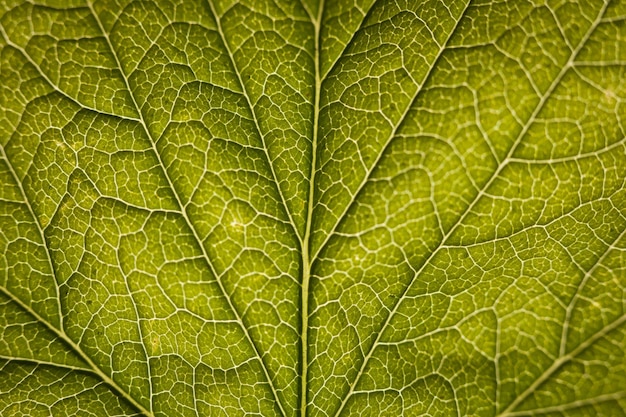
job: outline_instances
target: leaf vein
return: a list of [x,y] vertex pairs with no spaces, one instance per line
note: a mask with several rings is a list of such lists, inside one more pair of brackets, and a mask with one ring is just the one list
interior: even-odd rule
[[88,5],[92,14],[98,25],[121,72],[128,91],[132,99],[138,113],[141,117],[140,122],[146,133],[151,139],[152,148],[157,158],[164,176],[168,182],[173,194],[180,209],[180,213],[194,237],[213,275],[222,293],[230,308],[234,313],[245,336],[247,341],[254,351],[263,371],[273,396],[279,407],[283,413],[285,415],[272,380],[269,375],[268,369],[258,348],[244,324],[240,314],[228,296],[226,291],[200,238],[194,226],[184,210],[183,205],[156,147],[155,141],[151,134],[143,117],[140,107],[137,102],[129,83],[127,76],[123,73],[123,68],[111,41],[93,7],[90,0],[88,0]]
[[302,238],[298,232],[297,227],[287,203],[279,181],[275,171],[274,165],[269,153],[265,140],[260,127],[259,120],[250,96],[247,91],[240,72],[237,66],[231,49],[228,44],[222,27],[220,18],[215,9],[212,0],[206,0],[211,10],[217,26],[217,31],[224,47],[228,55],[238,81],[242,89],[242,93],[245,98],[254,121],[255,128],[263,144],[264,151],[269,167],[284,209],[289,219],[295,236],[302,242]]
[[[345,217],[351,207],[355,202],[361,191],[365,186],[369,180],[372,174],[399,130],[414,104],[420,95],[432,74],[437,64],[447,47],[448,42],[452,38],[465,14],[473,0],[468,0],[456,23],[445,42],[440,48],[429,69],[423,77],[423,81],[418,87],[410,102],[406,107],[403,113],[387,139],[383,145],[381,150],[373,162],[370,168],[366,169],[366,173],[363,179],[356,189],[351,195],[351,198],[345,206],[342,212],[337,218],[333,226],[315,252],[311,258],[313,262],[318,256],[329,242],[339,225]],[[360,158],[361,162],[365,159]]]
[[445,245],[447,240],[462,223],[506,165],[508,160],[514,153],[517,147],[552,93],[556,88],[565,74],[570,68],[577,55],[598,25],[608,5],[606,1],[603,7],[596,19],[569,58],[544,95],[539,101],[524,127],[509,150],[507,156],[494,172],[481,189],[464,212],[441,240],[439,246],[433,249],[431,253],[419,269],[415,271],[413,277],[397,299],[391,311],[387,316],[368,352],[364,359],[350,388],[335,416],[339,416],[360,380],[374,351],[378,345],[386,328],[391,322],[408,291],[417,277],[434,258]]
[[109,116],[124,120],[139,122],[139,119],[114,113],[110,113],[91,107],[88,105],[71,96],[66,92],[57,86],[43,71],[40,66],[36,64],[32,57],[21,47],[10,40],[1,22],[0,23],[0,34],[7,45],[19,52],[37,72],[52,89],[60,94],[83,109],[91,111],[95,113]]

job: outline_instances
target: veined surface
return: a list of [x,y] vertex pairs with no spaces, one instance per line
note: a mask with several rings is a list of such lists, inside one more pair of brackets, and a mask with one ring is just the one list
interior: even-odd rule
[[481,416],[625,416],[626,412],[626,2],[622,0],[319,0],[0,1],[0,415],[13,416],[226,416],[247,415],[316,417],[402,415]]

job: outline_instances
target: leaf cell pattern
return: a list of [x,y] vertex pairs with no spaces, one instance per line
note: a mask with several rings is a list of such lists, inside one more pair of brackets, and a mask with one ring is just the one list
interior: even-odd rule
[[0,12],[0,415],[15,416],[308,416],[313,417],[427,415],[456,416],[626,416],[626,3],[622,0],[241,0],[2,0]]

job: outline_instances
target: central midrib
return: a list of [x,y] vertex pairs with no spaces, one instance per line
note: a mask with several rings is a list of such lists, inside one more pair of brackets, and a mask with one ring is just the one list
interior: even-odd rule
[[311,148],[311,159],[307,214],[304,234],[301,247],[302,261],[301,303],[300,307],[301,321],[301,335],[300,358],[301,369],[300,376],[300,417],[306,417],[308,400],[307,396],[308,390],[307,382],[308,378],[308,351],[309,291],[312,263],[310,255],[310,246],[314,201],[317,146],[319,131],[319,119],[321,88],[320,61],[321,37],[321,26],[325,0],[320,0],[316,20],[311,16],[315,31],[314,35],[315,47],[314,56],[315,84],[314,88],[315,92],[313,118],[313,134]]

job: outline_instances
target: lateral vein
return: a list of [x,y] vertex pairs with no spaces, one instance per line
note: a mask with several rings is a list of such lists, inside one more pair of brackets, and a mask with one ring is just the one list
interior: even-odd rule
[[242,331],[258,359],[273,396],[283,415],[286,416],[269,373],[267,367],[259,350],[246,327],[240,314],[234,305],[218,275],[212,262],[196,230],[184,209],[184,206],[168,173],[156,146],[156,143],[149,130],[140,107],[133,93],[127,76],[123,73],[123,68],[111,41],[93,7],[91,0],[87,0],[88,6],[97,23],[118,66],[127,89],[135,107],[140,117],[140,123],[148,136],[151,140],[151,146],[170,188],[180,210],[180,213],[194,237],[217,283],[224,298],[235,315]]

